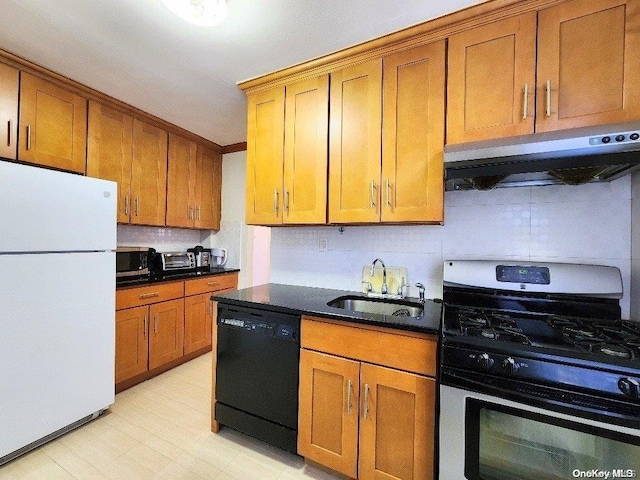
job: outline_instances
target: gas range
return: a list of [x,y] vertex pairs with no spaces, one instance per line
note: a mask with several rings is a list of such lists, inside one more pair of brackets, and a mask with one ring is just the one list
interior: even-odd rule
[[448,446],[440,454],[439,476],[443,480],[491,480],[547,478],[557,480],[574,477],[585,469],[614,472],[623,467],[640,474],[640,323],[621,320],[622,280],[616,267],[504,261],[447,261],[444,266],[442,341],[440,356],[440,444]]
[[[442,364],[445,373],[454,370],[511,382],[517,380],[559,388],[566,388],[640,403],[640,323],[621,320],[619,300],[622,295],[622,285],[619,270],[614,267],[541,263],[513,263],[485,261],[450,261],[445,264]],[[475,285],[464,281],[470,276]]]

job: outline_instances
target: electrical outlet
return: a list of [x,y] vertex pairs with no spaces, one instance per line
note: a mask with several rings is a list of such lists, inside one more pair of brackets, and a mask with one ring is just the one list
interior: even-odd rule
[[320,236],[318,240],[318,251],[321,252],[326,252],[328,248],[328,241],[326,236]]

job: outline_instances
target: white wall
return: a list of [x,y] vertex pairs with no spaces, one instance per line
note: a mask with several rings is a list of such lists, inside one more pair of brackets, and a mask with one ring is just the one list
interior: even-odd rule
[[[574,187],[566,186],[503,188],[485,192],[473,191],[445,193],[445,221],[443,226],[379,226],[345,227],[342,233],[338,227],[283,227],[271,229],[271,282],[354,290],[360,290],[362,268],[380,256],[388,266],[407,266],[410,284],[425,283],[428,297],[442,297],[442,262],[447,259],[505,259],[599,264],[616,266],[621,269],[625,294],[621,303],[624,317],[629,317],[630,308],[631,260],[631,178],[627,176],[610,183],[593,184]],[[327,252],[318,252],[319,237],[327,237]],[[414,287],[410,295],[418,295]]]

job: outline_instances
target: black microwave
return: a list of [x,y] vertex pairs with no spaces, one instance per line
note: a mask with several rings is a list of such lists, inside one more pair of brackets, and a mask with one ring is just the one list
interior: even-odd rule
[[121,281],[149,277],[150,269],[153,264],[155,253],[154,248],[142,247],[123,247],[116,248],[116,280]]

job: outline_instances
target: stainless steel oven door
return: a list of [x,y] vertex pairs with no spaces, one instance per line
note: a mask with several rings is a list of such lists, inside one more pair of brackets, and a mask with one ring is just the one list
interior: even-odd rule
[[456,387],[442,385],[440,389],[439,480],[561,480],[577,478],[637,478],[640,474],[640,430],[536,407],[486,394],[473,392]]

